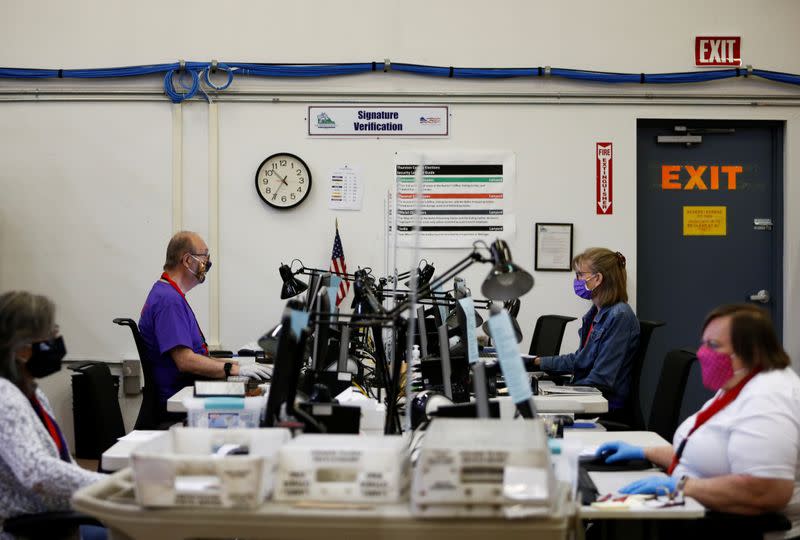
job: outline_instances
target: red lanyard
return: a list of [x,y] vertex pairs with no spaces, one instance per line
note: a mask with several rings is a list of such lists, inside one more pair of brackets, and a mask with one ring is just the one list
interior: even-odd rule
[[694,426],[680,444],[666,473],[671,475],[677,466],[682,455],[689,437],[700,427],[709,420],[716,414],[736,399],[742,389],[759,371],[754,371],[749,374],[736,385],[714,401],[709,407],[697,414]]
[[585,339],[583,345],[583,347],[586,347],[586,345],[592,332],[594,323],[592,320],[592,323],[591,323]]
[[59,455],[61,459],[68,462],[71,461],[62,435],[58,427],[47,411],[46,412],[35,395],[30,398],[30,400],[35,410],[42,421],[46,429],[56,445]]
[[162,272],[161,279],[165,281],[173,288],[177,291],[184,300],[192,313],[199,332],[203,341],[202,346],[206,356],[208,356],[209,352],[207,344],[203,333],[201,328],[191,307],[186,299],[184,294],[176,282],[170,278],[166,272]]

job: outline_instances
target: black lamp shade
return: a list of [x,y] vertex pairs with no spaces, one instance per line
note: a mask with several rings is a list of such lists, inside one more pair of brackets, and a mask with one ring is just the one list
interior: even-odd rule
[[483,282],[481,290],[484,296],[492,300],[508,301],[518,298],[526,293],[532,288],[534,281],[532,275],[514,263],[512,259],[509,247],[505,241],[498,239],[491,246],[492,259],[494,263],[493,267]]
[[[457,328],[459,324],[457,313],[457,309],[453,309],[450,313],[445,321],[449,329]],[[475,324],[477,328],[485,324],[482,316],[481,316],[476,309],[474,312],[475,316]]]
[[[423,267],[417,269],[417,289],[421,288],[428,284],[431,280],[435,272],[435,267],[427,262]],[[409,280],[404,283],[408,288],[411,284],[411,280]]]
[[[518,322],[516,318],[520,308],[520,302],[518,298],[513,300],[504,302],[504,308],[508,311],[517,342],[521,343],[523,339],[523,336]],[[488,321],[486,321],[482,326],[484,333],[491,338],[492,336]]]
[[283,282],[281,293],[281,299],[286,299],[291,298],[300,294],[308,289],[308,285],[297,279],[293,274],[290,267],[288,265],[282,264],[279,269],[279,272]]

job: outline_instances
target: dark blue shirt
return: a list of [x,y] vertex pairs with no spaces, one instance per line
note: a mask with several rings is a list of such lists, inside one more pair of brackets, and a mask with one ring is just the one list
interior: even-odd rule
[[169,283],[158,281],[153,285],[142,310],[138,326],[141,335],[147,347],[148,359],[152,364],[156,388],[159,400],[166,408],[167,399],[186,386],[192,385],[195,379],[195,375],[180,372],[171,356],[170,351],[179,346],[190,348],[196,353],[205,354],[203,338],[195,316],[187,302]]
[[[609,400],[609,410],[616,409],[623,406],[630,390],[632,365],[639,341],[639,322],[635,314],[627,303],[619,303],[599,309],[594,305],[583,317],[581,327],[579,331],[580,343],[579,349],[574,353],[541,358],[541,368],[546,371],[572,372],[574,384],[594,386],[602,390]],[[592,330],[587,342],[586,336],[591,326]]]

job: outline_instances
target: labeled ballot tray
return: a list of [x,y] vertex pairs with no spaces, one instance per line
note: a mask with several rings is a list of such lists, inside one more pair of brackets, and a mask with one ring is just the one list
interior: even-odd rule
[[500,530],[504,540],[566,540],[570,527],[575,525],[575,505],[568,499],[569,487],[563,483],[551,515],[534,519],[425,520],[412,517],[408,503],[340,505],[324,504],[283,503],[270,500],[253,509],[210,507],[206,508],[176,507],[156,509],[145,508],[136,502],[130,469],[124,469],[76,492],[71,500],[74,509],[97,518],[109,528],[111,540],[175,540],[203,538],[242,538],[268,540],[298,540],[321,537],[327,540],[406,540],[474,540],[497,537]]
[[258,429],[242,429],[174,428],[136,448],[131,455],[136,498],[139,504],[146,507],[188,506],[253,508],[259,506],[272,493],[279,448],[290,439],[290,431],[280,428]]

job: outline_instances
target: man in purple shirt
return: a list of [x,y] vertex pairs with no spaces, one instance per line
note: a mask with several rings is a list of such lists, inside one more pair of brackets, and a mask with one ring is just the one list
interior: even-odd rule
[[212,265],[207,245],[197,233],[184,231],[175,234],[168,244],[164,269],[160,279],[153,285],[142,310],[138,326],[148,352],[148,358],[141,361],[150,362],[160,406],[158,413],[159,420],[169,419],[166,409],[167,400],[182,388],[191,385],[196,378],[217,379],[238,375],[265,380],[269,376],[266,368],[258,364],[241,366],[235,363],[219,361],[209,357],[207,344],[194,314],[184,295],[203,281]]

